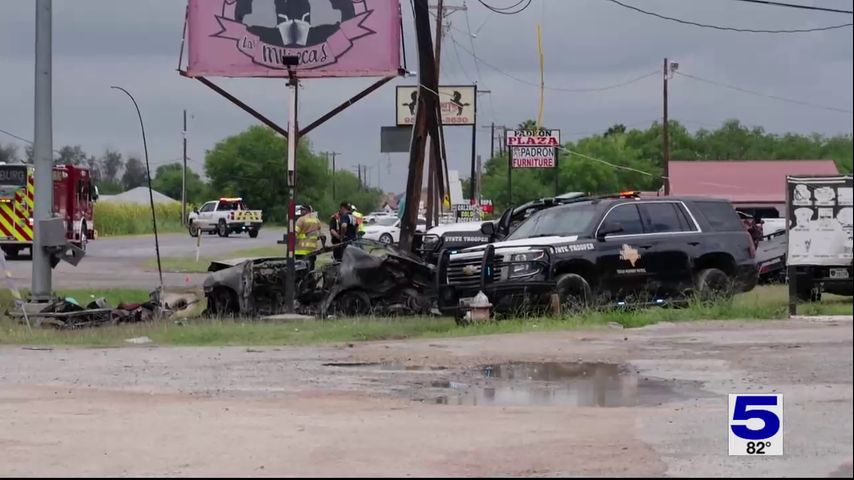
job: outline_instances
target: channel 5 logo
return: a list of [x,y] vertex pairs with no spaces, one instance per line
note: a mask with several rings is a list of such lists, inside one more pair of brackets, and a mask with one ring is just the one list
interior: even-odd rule
[[729,394],[728,423],[729,455],[769,456],[776,455],[783,455],[783,397],[779,394],[770,395],[742,394]]

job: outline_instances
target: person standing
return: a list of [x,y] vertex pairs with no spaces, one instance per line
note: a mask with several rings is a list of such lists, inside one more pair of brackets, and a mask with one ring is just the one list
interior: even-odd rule
[[339,211],[330,218],[329,226],[332,246],[340,246],[333,251],[333,255],[336,260],[340,260],[343,253],[344,245],[356,239],[356,231],[354,219],[350,213],[350,204],[347,202],[341,202],[339,206]]
[[295,253],[298,259],[309,255],[320,248],[321,223],[317,216],[317,212],[310,206],[306,206],[303,215],[296,221],[295,230],[297,239]]
[[356,205],[351,205],[351,215],[353,216],[357,230],[357,237],[360,238],[364,236],[365,232],[364,218],[361,212],[358,211]]

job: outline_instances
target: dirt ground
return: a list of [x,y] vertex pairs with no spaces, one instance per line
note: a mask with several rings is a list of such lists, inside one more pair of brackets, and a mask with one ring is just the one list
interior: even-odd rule
[[[0,346],[0,476],[319,476],[645,476],[852,476],[852,319],[828,318],[768,322],[712,322],[658,325],[634,330],[617,329],[290,348],[188,348],[34,349]],[[727,396],[734,392],[784,394],[784,457],[727,457]],[[541,383],[526,377],[547,371],[557,375],[565,370],[512,370],[508,362],[601,362],[619,365],[618,370],[584,370],[576,389],[560,390],[561,378],[549,378],[556,390],[528,391]],[[516,378],[491,378],[510,371]]]

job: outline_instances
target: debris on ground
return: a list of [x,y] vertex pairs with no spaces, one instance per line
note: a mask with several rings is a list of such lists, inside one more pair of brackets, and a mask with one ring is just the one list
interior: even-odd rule
[[145,336],[141,336],[139,337],[135,337],[127,339],[125,339],[126,344],[127,343],[134,344],[147,344],[152,343],[152,341],[149,337]]
[[[71,297],[63,298],[57,298],[46,304],[40,311],[28,313],[29,317],[35,319],[36,325],[53,327],[59,329],[74,329],[131,323],[149,322],[158,319],[167,319],[186,311],[195,305],[199,303],[199,295],[190,293],[168,293],[161,295],[159,288],[150,294],[149,301],[141,303],[121,303],[113,308],[104,297],[95,299],[84,306],[76,299]],[[19,312],[9,312],[9,316],[24,317]]]

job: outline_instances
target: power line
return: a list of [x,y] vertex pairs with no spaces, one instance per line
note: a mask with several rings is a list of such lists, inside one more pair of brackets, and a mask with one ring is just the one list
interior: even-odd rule
[[33,142],[27,139],[2,129],[0,129],[0,133],[3,133],[11,137],[24,142],[28,144],[32,145]]
[[[545,87],[546,90],[553,91],[573,93],[586,93],[604,91],[626,86],[656,75],[660,74],[659,70],[657,69],[626,81],[601,87],[579,88]],[[462,50],[475,59],[475,61],[480,63],[499,73],[520,83],[539,88],[539,83],[527,80],[505,71],[494,65],[487,62],[473,53],[457,42],[455,37],[451,34],[451,38]]]
[[674,72],[681,76],[686,77],[701,82],[741,92],[784,102],[795,104],[812,108],[850,114],[854,113],[853,111],[840,108],[810,103],[800,100],[774,95],[768,94],[716,81],[703,78],[678,71]]
[[655,177],[659,177],[652,173],[612,163],[590,156],[581,153],[573,150],[570,150],[560,145],[559,149],[572,155],[576,155],[586,159],[598,162],[612,167],[612,168],[624,170],[642,174],[646,176]]
[[[29,145],[33,145],[33,142],[23,137],[17,135],[5,130],[1,129],[0,128],[0,132],[18,140],[28,144]],[[54,153],[60,154],[59,150],[53,149]]]
[[826,12],[850,14],[854,14],[854,11],[834,9],[829,8],[787,3],[764,0],[734,0],[749,3],[760,4],[770,6],[774,6],[794,8],[817,11],[822,11]]
[[795,33],[802,33],[822,31],[851,27],[854,23],[849,23],[806,29],[780,29],[772,30],[739,28],[707,24],[676,18],[641,9],[637,7],[615,0],[605,0],[612,3],[634,11],[661,19],[704,28],[708,28],[725,31],[730,31],[746,33],[767,33],[772,34]]

